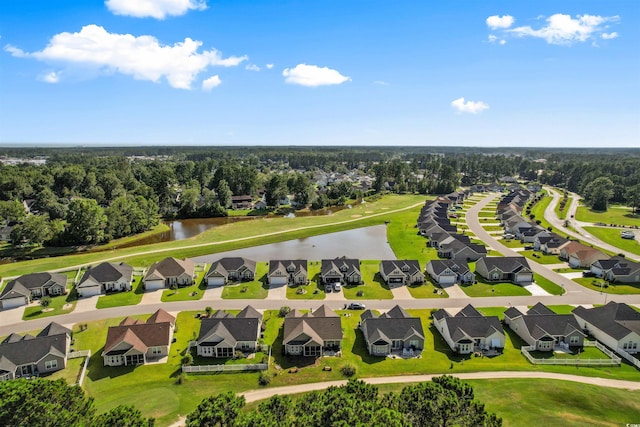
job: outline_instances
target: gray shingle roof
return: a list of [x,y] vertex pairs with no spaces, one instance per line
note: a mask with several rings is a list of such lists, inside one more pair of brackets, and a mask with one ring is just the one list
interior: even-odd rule
[[224,257],[212,263],[205,277],[218,274],[223,276],[228,277],[230,271],[234,271],[241,275],[246,271],[249,270],[255,275],[256,267],[256,261],[240,257]]
[[231,346],[235,346],[238,341],[257,341],[259,333],[259,329],[262,316],[249,305],[237,316],[227,313],[226,317],[215,317],[202,319],[199,336],[197,340],[199,345],[206,344],[215,344],[219,342],[224,341]]
[[104,262],[96,266],[89,268],[84,274],[77,286],[82,288],[85,283],[90,280],[100,283],[105,283],[116,282],[123,278],[130,282],[132,278],[133,271],[133,267],[123,262],[121,263],[114,263]]
[[54,354],[61,357],[65,356],[67,350],[66,345],[67,334],[70,334],[70,330],[52,322],[39,333],[37,337],[26,334],[21,340],[18,335],[12,334],[0,344],[0,370],[7,372],[12,372],[17,366],[27,364],[36,363],[48,354]]
[[333,259],[323,259],[321,262],[321,276],[324,276],[332,272],[337,272],[342,275],[346,277],[350,277],[354,274],[360,274],[360,263],[358,259],[349,259],[345,257]]
[[487,271],[491,271],[493,268],[497,268],[501,271],[506,273],[509,272],[515,272],[519,271],[523,268],[531,269],[525,257],[521,256],[517,256],[513,257],[482,257],[477,263],[483,262],[486,266]]
[[11,298],[21,296],[30,296],[32,290],[38,288],[45,286],[49,287],[53,284],[58,284],[66,288],[67,280],[67,276],[64,274],[43,272],[41,273],[34,273],[21,276],[9,282],[0,295],[0,299]]
[[154,263],[149,269],[145,275],[144,280],[155,280],[164,279],[172,277],[177,277],[185,273],[193,277],[195,268],[193,261],[189,259],[180,260],[172,257],[168,257],[159,262]]
[[412,275],[416,273],[421,271],[419,263],[417,260],[382,260],[381,263],[381,268],[386,275],[392,272],[396,268],[408,275]]
[[624,303],[617,303],[612,301],[604,306],[587,309],[581,306],[575,308],[572,313],[585,320],[615,339],[618,340],[623,338],[633,331],[640,334],[640,313],[635,310]]

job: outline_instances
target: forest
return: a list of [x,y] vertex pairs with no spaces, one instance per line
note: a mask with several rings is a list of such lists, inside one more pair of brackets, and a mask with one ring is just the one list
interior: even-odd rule
[[536,182],[556,186],[581,194],[594,209],[604,210],[609,202],[626,204],[637,209],[640,204],[640,149],[555,149],[440,147],[165,147],[97,148],[68,147],[64,148],[0,148],[0,224],[10,228],[11,241],[16,245],[80,246],[97,244],[149,230],[162,219],[226,216],[232,205],[232,196],[250,196],[264,215],[284,204],[292,209],[320,209],[378,193],[446,194],[462,186],[499,182],[504,177],[515,177],[522,182]]

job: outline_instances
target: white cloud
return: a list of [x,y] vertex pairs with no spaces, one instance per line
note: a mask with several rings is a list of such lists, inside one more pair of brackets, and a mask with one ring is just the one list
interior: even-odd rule
[[266,64],[266,68],[268,69],[272,69],[274,68],[274,64],[272,63],[268,63],[270,64]]
[[215,49],[199,52],[202,42],[188,38],[172,45],[161,45],[155,37],[146,35],[136,37],[130,34],[109,33],[102,27],[95,25],[87,25],[76,33],[64,32],[53,36],[46,47],[40,51],[28,53],[12,46],[6,46],[5,50],[17,57],[31,57],[48,62],[61,62],[69,65],[92,68],[107,72],[115,72],[132,76],[136,79],[158,82],[164,77],[173,88],[189,89],[199,73],[211,66],[233,67],[248,59],[246,56],[223,58],[220,52]]
[[376,85],[385,86],[389,86],[390,84],[388,82],[380,80],[379,80],[372,82]]
[[216,75],[204,80],[202,83],[202,89],[206,91],[210,91],[221,84],[221,80],[218,75]]
[[608,40],[609,39],[613,39],[618,37],[618,33],[617,32],[614,32],[610,33],[602,33],[601,35],[602,39]]
[[487,18],[486,23],[489,28],[494,29],[502,28],[502,29],[511,27],[515,20],[512,16],[508,15],[502,16],[495,15]]
[[501,45],[505,45],[507,42],[507,41],[503,39],[499,41],[500,46]]
[[116,15],[130,16],[140,18],[150,17],[162,20],[168,16],[178,16],[186,14],[190,10],[203,10],[207,9],[206,0],[106,0],[105,4],[110,11]]
[[336,85],[341,84],[347,81],[351,81],[351,78],[340,74],[337,70],[330,69],[326,67],[319,67],[315,65],[299,64],[293,68],[283,70],[282,75],[284,76],[287,83],[312,87],[324,85]]
[[54,84],[59,82],[59,75],[54,71],[42,75],[41,80],[45,82]]
[[249,64],[245,66],[245,69],[251,71],[259,71],[261,70],[260,67],[254,64]]
[[459,113],[466,113],[477,114],[487,109],[489,109],[489,105],[481,101],[465,101],[463,97],[461,97],[451,102],[451,106]]
[[596,36],[604,36],[604,31],[603,24],[610,22],[615,22],[619,20],[618,16],[607,17],[591,15],[579,15],[573,18],[569,15],[563,14],[554,14],[546,19],[546,25],[538,29],[534,29],[530,26],[523,26],[507,30],[509,32],[521,37],[534,37],[544,39],[548,44],[565,45],[571,45],[575,42],[584,42]]

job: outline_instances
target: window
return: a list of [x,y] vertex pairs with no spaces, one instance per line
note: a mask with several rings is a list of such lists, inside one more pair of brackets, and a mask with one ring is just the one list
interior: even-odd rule
[[52,360],[50,361],[45,361],[45,369],[49,370],[57,368],[58,365],[57,360]]
[[374,345],[372,350],[374,354],[386,354],[387,352],[387,346],[385,345]]
[[578,344],[579,342],[579,337],[577,336],[570,336],[569,340],[569,344],[572,345]]
[[403,344],[402,340],[392,340],[392,348],[396,349],[401,348]]
[[417,340],[410,340],[409,343],[410,347],[413,348],[419,348],[419,341]]
[[162,347],[153,347],[151,352],[153,355],[157,355],[162,354]]
[[108,363],[111,365],[118,365],[122,363],[121,356],[109,356],[108,359]]

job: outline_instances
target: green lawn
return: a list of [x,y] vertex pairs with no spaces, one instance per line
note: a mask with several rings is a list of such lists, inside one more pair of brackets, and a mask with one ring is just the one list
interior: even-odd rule
[[311,282],[307,285],[303,285],[287,286],[287,299],[302,299],[321,300],[325,298],[325,294],[324,287],[321,282],[320,272],[321,268],[321,261],[310,261],[308,264],[308,274]]
[[567,211],[573,200],[573,198],[569,197],[564,207],[565,208],[561,210],[560,206],[560,202],[559,201],[555,208],[555,212],[558,218],[561,219],[565,219],[566,217]]
[[255,280],[236,284],[225,285],[222,292],[222,299],[263,299],[267,297],[269,286],[267,282],[268,266],[268,262],[258,262],[256,265],[256,269]]
[[504,230],[504,228],[503,226],[495,225],[482,225],[483,229],[488,232],[495,231],[500,231]]
[[207,287],[206,280],[203,278],[207,271],[201,271],[196,273],[196,277],[192,285],[183,287],[179,287],[176,289],[167,289],[163,291],[161,299],[162,302],[180,301],[199,300],[202,298]]
[[541,252],[538,252],[531,250],[518,251],[519,254],[528,258],[540,264],[557,264],[561,262],[557,255],[545,254]]
[[448,296],[447,292],[439,286],[434,284],[429,275],[427,273],[425,283],[421,284],[414,284],[407,286],[408,289],[413,298],[447,298]]
[[144,292],[142,284],[142,276],[133,276],[132,290],[127,292],[119,292],[101,296],[98,299],[96,306],[99,309],[115,307],[119,306],[136,305],[141,302]]
[[67,287],[69,292],[65,295],[51,297],[51,301],[48,307],[44,308],[36,301],[36,305],[32,305],[25,307],[22,319],[25,320],[30,320],[71,313],[74,310],[78,299],[75,287],[68,289],[72,286],[68,283]]
[[495,210],[491,211],[487,210],[482,210],[478,212],[478,216],[482,218],[493,218],[497,220]]
[[585,271],[585,269],[581,268],[574,268],[568,267],[564,267],[562,268],[557,268],[552,270],[555,272],[562,273],[581,272]]
[[66,368],[55,372],[48,375],[44,375],[43,377],[51,380],[64,379],[68,384],[73,385],[78,382],[85,359],[85,357],[78,358],[68,359]]
[[628,207],[614,205],[609,207],[606,212],[598,211],[594,211],[585,206],[579,206],[576,215],[576,220],[595,223],[600,222],[607,224],[613,224],[626,226],[639,225],[640,223],[640,215],[632,213],[632,209]]
[[[379,273],[379,267],[380,261],[374,260],[363,260],[361,263],[361,270],[363,285],[349,285],[343,286],[344,295],[346,299],[392,299],[393,295],[388,286],[382,279]],[[362,292],[362,296],[358,296],[358,292]]]
[[525,246],[526,245],[519,240],[517,239],[507,239],[501,238],[498,242],[505,246],[511,248],[521,248]]
[[541,200],[536,203],[531,209],[531,214],[535,215],[535,221],[540,221],[540,225],[544,228],[547,228],[551,226],[544,218],[544,213],[546,209],[551,202],[552,198],[548,196],[544,196]]
[[[635,254],[640,256],[640,243],[635,239],[623,239],[621,236],[622,229],[618,228],[590,227],[584,227],[585,230],[590,233],[598,239],[609,244],[621,249]],[[640,219],[637,224],[640,225]]]
[[539,286],[549,293],[553,295],[561,295],[565,293],[564,287],[558,285],[554,283],[548,279],[542,276],[537,273],[534,273],[534,282]]
[[526,289],[521,286],[509,283],[493,283],[485,282],[484,279],[476,275],[477,279],[477,283],[473,284],[464,284],[460,285],[461,289],[470,297],[480,297],[503,296],[526,296],[531,295]]
[[640,294],[640,284],[608,284],[603,280],[595,278],[583,278],[576,278],[572,280],[581,285],[590,289],[597,291],[601,291],[605,293],[612,294]]

